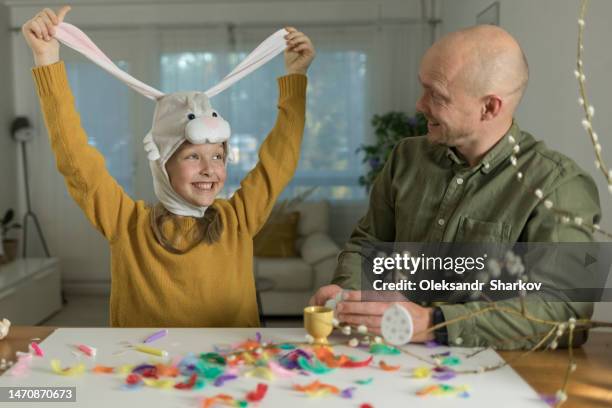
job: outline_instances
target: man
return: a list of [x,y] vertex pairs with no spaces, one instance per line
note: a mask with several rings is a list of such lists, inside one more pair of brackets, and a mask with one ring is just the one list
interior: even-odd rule
[[[341,254],[332,285],[321,287],[311,300],[311,304],[323,305],[345,287],[344,300],[337,305],[338,320],[354,324],[365,324],[373,332],[380,332],[381,316],[390,303],[361,301],[360,283],[362,243],[375,242],[592,242],[592,230],[578,223],[562,223],[548,208],[551,203],[591,225],[600,221],[600,211],[598,191],[592,179],[567,157],[548,149],[529,134],[520,130],[513,116],[528,83],[528,65],[519,44],[503,29],[493,26],[477,26],[447,35],[432,46],[422,59],[418,76],[424,90],[416,108],[428,118],[428,135],[421,137],[407,138],[398,143],[372,189],[368,212],[360,221]],[[529,322],[516,314],[499,312],[483,313],[461,321],[454,320],[490,305],[486,302],[473,301],[432,307],[407,301],[400,304],[411,313],[415,328],[414,342],[421,342],[434,339],[453,345],[474,346],[492,345],[508,349],[530,347],[551,329],[550,325]],[[570,318],[590,318],[594,304],[587,302],[549,302],[542,300],[527,303],[528,314],[543,320],[566,321]],[[496,302],[500,306],[521,311],[518,298]],[[453,320],[443,330],[428,330],[435,323]],[[585,338],[578,336],[574,344],[583,342]],[[511,163],[513,154],[518,160]]]

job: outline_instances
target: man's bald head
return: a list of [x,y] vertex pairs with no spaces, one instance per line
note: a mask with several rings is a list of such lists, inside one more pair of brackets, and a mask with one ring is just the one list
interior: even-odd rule
[[438,41],[428,50],[423,59],[419,71],[419,78],[424,92],[417,102],[417,110],[425,115],[428,120],[428,140],[433,143],[456,147],[472,165],[507,132],[513,121],[515,111],[526,88],[528,80],[528,66],[521,48],[514,38],[502,29],[495,26],[482,25],[449,34]]
[[526,88],[529,75],[527,62],[521,47],[511,35],[501,28],[490,25],[480,25],[449,34],[435,43],[426,54],[426,58],[431,58],[444,66],[445,75],[450,85],[461,87],[466,91],[474,96],[480,97],[490,94],[495,94],[505,98],[512,112],[516,108]]

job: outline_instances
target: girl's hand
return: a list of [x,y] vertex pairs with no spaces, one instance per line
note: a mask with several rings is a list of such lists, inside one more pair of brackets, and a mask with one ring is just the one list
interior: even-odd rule
[[32,50],[36,66],[47,65],[52,64],[59,61],[59,42],[54,38],[55,32],[55,27],[63,21],[66,15],[71,10],[70,6],[64,6],[56,14],[53,10],[46,8],[39,12],[22,26],[22,32],[26,41]]
[[293,27],[286,27],[288,34],[284,37],[287,41],[287,47],[284,54],[285,56],[285,63],[287,74],[292,74],[296,73],[305,75],[307,70],[315,56],[315,50],[313,44],[307,36]]

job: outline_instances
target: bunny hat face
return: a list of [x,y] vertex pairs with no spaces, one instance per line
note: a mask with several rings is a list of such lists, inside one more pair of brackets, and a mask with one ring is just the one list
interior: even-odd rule
[[[151,133],[152,140],[159,151],[159,157],[164,164],[184,141],[188,141],[193,144],[212,143],[219,143],[227,141],[230,136],[230,124],[223,119],[217,111],[213,109],[206,94],[202,92],[178,92],[165,95],[157,101]],[[149,156],[150,161],[158,158]]]
[[133,77],[120,69],[79,29],[73,25],[62,22],[56,28],[55,37],[65,45],[77,51],[125,83],[134,90],[146,97],[156,101],[156,105],[152,128],[143,140],[153,177],[155,194],[167,210],[177,215],[197,217],[203,217],[207,207],[196,206],[188,202],[172,188],[165,166],[176,150],[186,141],[195,144],[227,142],[230,136],[230,125],[212,108],[209,99],[227,88],[284,51],[286,45],[284,37],[288,32],[282,28],[266,39],[225,77],[221,82],[204,92],[180,92],[165,94]]
[[230,125],[211,106],[208,98],[204,92],[178,92],[165,95],[157,101],[152,128],[145,140],[145,148],[147,152],[154,181],[154,189],[157,197],[167,210],[177,215],[194,216],[203,216],[207,207],[194,205],[172,187],[166,167],[168,161],[181,145],[187,141],[196,145],[206,143],[218,143],[227,142],[230,136]]

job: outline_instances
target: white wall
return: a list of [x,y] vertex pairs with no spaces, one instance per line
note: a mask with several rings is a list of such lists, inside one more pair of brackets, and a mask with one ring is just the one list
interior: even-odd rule
[[13,68],[10,36],[6,35],[9,28],[9,9],[0,4],[0,32],[4,34],[0,36],[0,53],[3,57],[0,66],[0,171],[1,176],[0,180],[0,218],[8,208],[15,208],[17,204],[16,196],[16,161],[17,145],[9,136],[9,126],[14,117],[14,107],[13,103],[14,99],[12,89],[12,74]]
[[[592,145],[581,125],[582,118],[578,103],[578,87],[573,72],[576,66],[579,0],[500,0],[500,26],[510,32],[522,45],[530,65],[530,84],[517,114],[520,126],[531,133],[538,139],[544,140],[548,146],[569,156],[594,177],[598,184],[603,213],[602,227],[612,231],[612,199],[608,191],[607,184],[600,173],[595,169]],[[612,1],[606,0],[591,0],[585,26],[585,68],[587,79],[587,90],[591,103],[596,109],[594,128],[598,131],[606,160],[612,161],[612,145],[608,134],[612,128],[612,119],[608,97],[612,89],[610,74],[612,70],[612,52],[610,52]],[[443,0],[441,14],[443,22],[441,32],[446,33],[475,24],[477,14],[491,4],[494,0]],[[612,303],[598,305],[595,318],[612,320]],[[608,287],[612,286],[609,278]]]
[[[90,0],[77,0],[70,2],[72,8],[69,19],[80,27],[127,26],[158,25],[183,25],[224,24],[231,22],[237,25],[285,22],[292,24],[306,23],[329,24],[347,22],[369,23],[378,19],[420,19],[423,11],[421,0],[293,0],[182,0],[167,2],[152,0],[133,0],[129,2]],[[50,0],[10,0],[5,2],[13,9],[12,24],[18,26],[31,17],[43,7],[59,7],[67,2]]]

